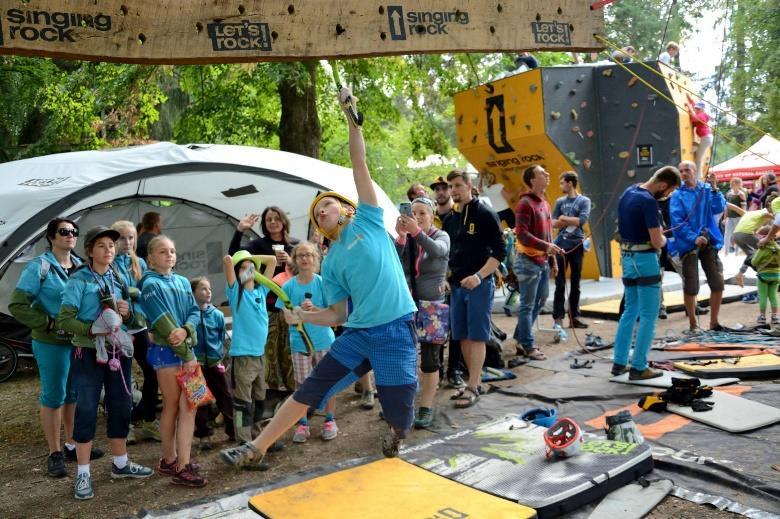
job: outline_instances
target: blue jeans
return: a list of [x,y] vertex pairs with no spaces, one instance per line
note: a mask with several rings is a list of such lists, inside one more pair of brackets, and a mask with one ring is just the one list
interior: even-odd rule
[[121,371],[111,371],[109,364],[97,364],[96,359],[96,350],[91,348],[77,348],[72,360],[71,369],[76,389],[77,399],[73,438],[78,443],[87,443],[94,439],[97,421],[97,414],[101,389],[105,389],[104,403],[106,414],[107,438],[126,438],[128,434],[132,407],[131,382],[131,359],[120,355]]
[[[618,325],[614,348],[614,363],[624,366],[628,364],[628,357],[635,324],[639,317],[639,322],[633,356],[631,360],[631,368],[641,371],[647,368],[647,355],[654,337],[660,301],[659,282],[647,285],[624,286],[625,308]],[[623,253],[621,260],[624,278],[633,279],[644,277],[656,276],[660,274],[660,268],[658,254],[650,252]]]
[[547,262],[541,265],[533,261],[523,254],[519,254],[514,266],[514,271],[518,281],[520,306],[518,312],[518,322],[513,335],[514,339],[527,351],[535,349],[533,330],[533,325],[546,301],[549,293],[548,281],[550,268]]

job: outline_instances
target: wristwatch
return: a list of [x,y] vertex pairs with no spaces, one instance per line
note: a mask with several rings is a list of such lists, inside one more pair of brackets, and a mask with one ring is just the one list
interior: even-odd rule
[[484,278],[483,277],[478,270],[474,275],[475,276],[479,279],[480,282],[482,282]]

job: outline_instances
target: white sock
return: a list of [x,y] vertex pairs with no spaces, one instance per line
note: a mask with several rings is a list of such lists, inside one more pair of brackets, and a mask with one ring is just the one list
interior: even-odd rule
[[126,454],[119,456],[113,456],[113,463],[117,468],[121,470],[122,469],[127,465],[128,461],[128,456],[129,455]]
[[70,444],[66,442],[65,444],[65,448],[70,451],[74,450],[76,448],[75,444]]
[[81,476],[83,474],[90,475],[90,465],[88,464],[84,465],[78,464],[77,467],[77,476]]

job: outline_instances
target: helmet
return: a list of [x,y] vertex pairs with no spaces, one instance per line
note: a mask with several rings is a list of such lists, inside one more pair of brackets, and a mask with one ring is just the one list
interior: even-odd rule
[[555,408],[531,408],[521,415],[521,419],[532,423],[536,425],[548,428],[554,424],[557,417],[557,413]]
[[563,458],[572,456],[578,453],[583,440],[581,431],[578,425],[571,418],[561,418],[554,423],[551,427],[544,432],[544,439],[547,458],[556,457]]
[[[309,214],[311,223],[318,231],[322,235],[332,240],[337,238],[340,231],[340,227],[346,223],[347,210],[343,208],[343,204],[346,204],[350,206],[355,210],[357,209],[357,204],[350,199],[340,194],[333,191],[326,191],[317,195],[310,205]],[[330,233],[321,228],[318,223],[314,212],[316,204],[325,197],[332,197],[342,202],[342,208],[341,212],[342,216],[338,223],[339,227]]]

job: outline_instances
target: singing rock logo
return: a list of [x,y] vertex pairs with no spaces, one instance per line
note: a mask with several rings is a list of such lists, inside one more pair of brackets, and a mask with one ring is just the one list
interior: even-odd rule
[[[59,11],[54,12],[41,10],[8,9],[5,14],[5,19],[8,25],[8,41],[15,40],[22,40],[30,42],[39,41],[54,43],[76,43],[73,32],[74,29],[88,28],[104,32],[111,30],[112,20],[110,16],[99,13],[94,15]],[[3,37],[2,20],[0,20],[0,45],[3,45]]]
[[565,23],[560,23],[553,21],[548,22],[536,21],[531,23],[532,30],[536,43],[548,44],[567,45],[571,45],[571,38],[569,25]]
[[244,20],[239,23],[212,23],[208,24],[208,34],[212,42],[213,51],[272,51],[270,30],[268,24],[263,22],[252,22],[248,20]]
[[50,187],[61,183],[70,178],[71,177],[56,177],[54,178],[33,178],[23,181],[17,185],[23,186],[34,187]]
[[[504,153],[513,152],[514,148],[508,143],[506,133],[506,119],[504,105],[504,97],[502,93],[501,95],[486,98],[486,108],[488,143],[496,153]],[[500,140],[500,142],[495,141],[497,136]]]
[[404,13],[403,6],[393,5],[386,6],[390,35],[392,40],[406,40],[408,35],[447,35],[451,24],[458,24],[465,25],[469,24],[469,16],[468,12],[456,10],[452,11],[408,11]]

